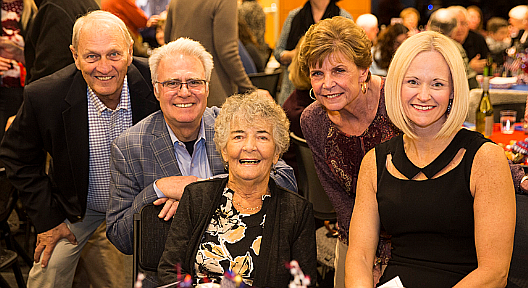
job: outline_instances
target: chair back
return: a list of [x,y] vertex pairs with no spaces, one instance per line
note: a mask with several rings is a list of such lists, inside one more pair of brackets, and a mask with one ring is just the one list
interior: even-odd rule
[[282,73],[282,69],[278,69],[271,73],[264,72],[249,74],[248,76],[253,84],[255,86],[260,89],[264,89],[269,91],[272,97],[276,100],[276,96],[278,88],[280,77]]
[[172,217],[169,221],[159,218],[158,215],[163,207],[163,205],[146,204],[140,211],[134,215],[134,224],[133,226],[134,232],[133,280],[137,280],[137,275],[140,269],[156,273],[159,261],[165,248],[166,238],[172,222]]
[[516,225],[513,252],[508,279],[508,286],[509,288],[511,283],[513,287],[519,287],[528,288],[528,270],[527,266],[528,262],[528,216],[528,195],[522,194],[516,194]]
[[307,199],[307,200],[313,204],[313,210],[315,218],[322,220],[336,220],[336,214],[335,210],[321,184],[316,171],[312,154],[310,149],[305,140],[297,136],[292,131],[290,135],[292,142],[298,148],[297,159],[299,174],[299,178],[298,180],[300,189],[304,191],[304,195]]

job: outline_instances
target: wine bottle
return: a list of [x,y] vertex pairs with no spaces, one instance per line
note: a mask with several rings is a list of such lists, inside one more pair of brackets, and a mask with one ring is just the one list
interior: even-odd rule
[[487,70],[485,67],[482,87],[483,91],[481,97],[480,102],[477,108],[476,115],[476,131],[477,131],[483,134],[487,137],[491,136],[493,129],[494,120],[493,107],[490,102],[489,89],[489,78],[487,74]]

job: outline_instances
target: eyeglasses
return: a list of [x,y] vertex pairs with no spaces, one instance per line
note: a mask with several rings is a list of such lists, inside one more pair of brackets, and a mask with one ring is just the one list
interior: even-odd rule
[[207,82],[206,80],[198,79],[188,80],[187,82],[183,82],[178,80],[172,79],[169,80],[161,82],[155,81],[155,83],[160,83],[163,87],[175,92],[179,92],[184,84],[187,85],[187,89],[193,91],[198,92],[203,90]]

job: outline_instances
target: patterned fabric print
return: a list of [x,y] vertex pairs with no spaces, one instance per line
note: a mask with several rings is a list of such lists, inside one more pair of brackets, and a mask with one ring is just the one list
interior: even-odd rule
[[87,88],[89,135],[89,183],[87,199],[87,208],[104,213],[106,211],[109,198],[110,166],[110,147],[113,140],[126,129],[132,126],[132,114],[129,90],[128,89],[127,77],[125,77],[121,95],[120,102],[114,111],[103,104],[90,87]]
[[[21,34],[20,28],[18,24],[20,22],[23,8],[23,0],[19,0],[12,3],[2,2],[1,11],[1,22],[2,30],[0,35],[20,46],[24,48],[24,40]],[[12,59],[12,68],[6,71],[3,71],[3,75],[0,75],[0,87],[23,87],[20,77],[23,70],[22,65]]]
[[355,136],[349,135],[341,131],[334,125],[330,127],[325,145],[326,162],[338,180],[342,188],[352,197],[354,198],[357,179],[361,161],[367,151],[373,148],[378,144],[386,141],[399,134],[399,129],[393,125],[387,116],[378,112],[375,118],[368,128],[359,136]]
[[[222,199],[205,232],[196,255],[195,271],[198,284],[202,279],[206,277],[213,282],[220,283],[224,272],[230,270],[243,277],[243,281],[248,285],[252,285],[254,275],[253,271],[254,267],[254,262],[260,253],[260,247],[266,215],[265,216],[266,200],[263,204],[261,211],[253,215],[242,214],[235,209],[232,203],[233,191],[225,187]],[[263,200],[270,195],[264,195]]]

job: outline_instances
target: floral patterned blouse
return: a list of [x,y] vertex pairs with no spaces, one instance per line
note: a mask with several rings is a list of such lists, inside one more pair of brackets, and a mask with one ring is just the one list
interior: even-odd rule
[[271,195],[264,195],[262,208],[258,213],[252,214],[242,214],[233,207],[232,199],[234,191],[225,187],[220,203],[212,217],[211,221],[204,234],[197,252],[195,262],[195,270],[197,282],[201,283],[206,276],[212,282],[220,283],[225,271],[231,271],[242,276],[243,280],[246,284],[251,285],[254,277],[253,264],[260,253],[260,248],[262,236],[266,215],[266,209],[268,201],[264,201]]

